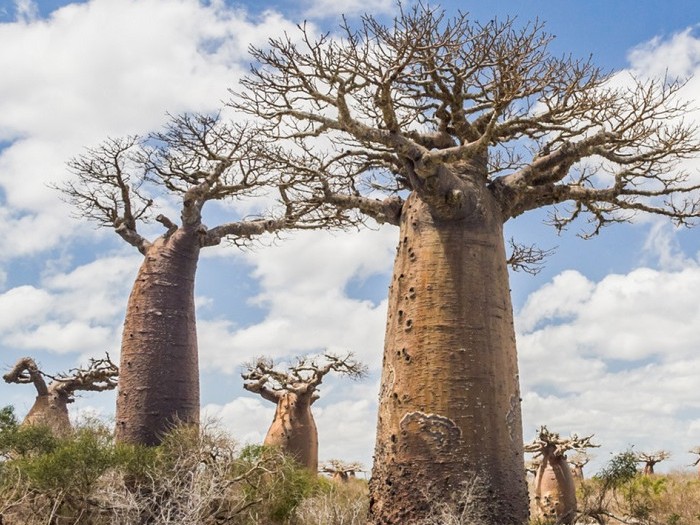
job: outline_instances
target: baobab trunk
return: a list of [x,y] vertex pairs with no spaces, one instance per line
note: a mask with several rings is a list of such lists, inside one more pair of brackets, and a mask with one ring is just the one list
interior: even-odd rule
[[158,238],[147,250],[129,298],[122,339],[121,361],[116,416],[116,439],[120,442],[156,445],[174,423],[199,424],[199,379],[194,297],[194,282],[200,248],[199,235],[195,226],[185,225],[168,235]]
[[22,425],[33,426],[47,426],[55,435],[62,436],[68,434],[72,428],[67,407],[68,397],[58,392],[48,390],[45,394],[38,394],[33,405],[23,420]]
[[275,446],[290,454],[303,466],[315,473],[318,471],[318,445],[317,430],[311,410],[311,396],[300,395],[289,392],[283,394],[277,404],[275,415],[264,441],[265,445]]
[[513,322],[500,211],[488,192],[482,191],[475,212],[452,220],[435,218],[427,204],[412,194],[404,205],[400,227],[400,238],[390,290],[374,469],[372,474],[370,512],[371,524],[392,525],[417,523],[429,513],[432,502],[450,502],[470,476],[477,476],[492,500],[487,504],[488,524],[521,525],[527,521],[527,491],[525,483],[518,374]]
[[560,524],[569,524],[573,523],[576,513],[577,506],[575,485],[573,477],[565,456],[550,455],[552,456],[544,456],[535,478],[535,502],[538,517],[546,521],[551,521]]

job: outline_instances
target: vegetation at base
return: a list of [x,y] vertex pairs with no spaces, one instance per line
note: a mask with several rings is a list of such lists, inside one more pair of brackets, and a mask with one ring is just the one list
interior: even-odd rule
[[[276,449],[259,445],[237,446],[230,436],[214,425],[205,425],[199,433],[185,426],[174,427],[164,438],[160,446],[149,448],[114,443],[110,427],[98,421],[91,421],[78,426],[70,436],[57,438],[46,428],[19,425],[11,406],[0,409],[0,522],[4,525],[141,525],[215,525],[365,525],[368,508],[367,483],[359,478],[340,483],[312,473]],[[681,474],[644,476],[636,471],[636,455],[629,450],[616,455],[592,478],[578,483],[578,524],[700,525],[700,479],[695,475]],[[464,486],[453,501],[437,504],[431,516],[422,525],[480,525],[485,495],[477,480]]]
[[364,523],[367,507],[367,483],[360,479],[340,486],[299,466],[295,461],[273,448],[254,445],[241,448],[224,432],[212,425],[205,425],[199,433],[185,426],[174,427],[164,438],[160,446],[149,448],[115,443],[110,429],[104,424],[94,421],[78,426],[69,436],[57,438],[46,428],[19,425],[11,407],[0,409],[0,522],[4,525],[73,524],[96,525],[133,525],[137,524],[172,525],[204,525],[224,523],[234,525],[342,525],[357,525]]

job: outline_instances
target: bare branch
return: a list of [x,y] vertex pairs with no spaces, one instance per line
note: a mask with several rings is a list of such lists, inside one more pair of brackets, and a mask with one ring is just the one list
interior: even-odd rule
[[537,275],[543,269],[546,258],[553,254],[557,247],[547,250],[541,249],[533,245],[528,246],[516,243],[512,237],[509,241],[511,249],[511,254],[507,260],[507,264],[515,271],[523,271],[532,275]]
[[[420,3],[400,14],[389,27],[367,15],[358,29],[343,24],[341,38],[314,37],[304,25],[298,40],[289,36],[271,41],[268,49],[252,49],[253,58],[262,66],[242,81],[246,91],[235,93],[230,105],[263,121],[257,135],[264,138],[265,155],[289,177],[306,181],[309,188],[299,195],[328,212],[320,203],[339,209],[339,219],[359,223],[348,210],[396,225],[396,217],[378,204],[398,190],[415,191],[441,218],[463,216],[474,210],[486,190],[498,201],[504,221],[543,206],[569,204],[554,212],[551,223],[561,230],[583,215],[591,220],[593,236],[606,224],[630,220],[637,212],[664,215],[681,224],[691,224],[700,214],[700,186],[679,168],[678,161],[700,154],[699,130],[684,118],[693,108],[681,97],[684,84],[670,79],[612,79],[589,62],[551,56],[548,47],[551,38],[537,21],[518,28],[511,19],[480,24],[461,14],[447,21],[445,13]],[[377,173],[388,183],[374,184]]]
[[48,395],[48,389],[42,373],[32,358],[28,357],[24,357],[19,359],[10,372],[6,373],[3,377],[4,381],[8,383],[27,384],[32,383],[35,387],[38,395]]
[[291,393],[311,397],[317,394],[318,387],[326,375],[332,371],[357,379],[364,377],[367,372],[367,367],[354,359],[352,353],[348,353],[343,357],[328,353],[319,357],[309,356],[299,358],[294,364],[290,365],[284,370],[277,369],[272,359],[261,357],[254,362],[245,365],[246,371],[242,373],[245,389],[260,394],[266,399],[276,402],[283,393]]
[[533,453],[536,456],[542,456],[563,457],[566,452],[570,450],[580,451],[587,448],[594,448],[600,446],[592,443],[591,442],[593,435],[580,438],[574,433],[568,438],[561,438],[559,434],[548,430],[546,426],[542,426],[538,429],[536,438],[530,443],[524,445],[525,452]]
[[45,374],[53,380],[49,387],[70,397],[77,391],[104,391],[116,388],[119,371],[118,367],[112,361],[108,353],[103,359],[90,359],[87,367],[74,368],[65,373],[52,376]]

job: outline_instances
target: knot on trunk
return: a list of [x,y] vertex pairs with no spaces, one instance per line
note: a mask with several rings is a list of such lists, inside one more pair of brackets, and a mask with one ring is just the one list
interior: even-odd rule
[[452,459],[452,452],[456,447],[461,436],[461,431],[454,421],[444,416],[436,414],[428,414],[418,411],[406,413],[400,423],[400,438],[398,450],[399,454],[408,460],[420,458],[433,460],[438,462],[442,459]]

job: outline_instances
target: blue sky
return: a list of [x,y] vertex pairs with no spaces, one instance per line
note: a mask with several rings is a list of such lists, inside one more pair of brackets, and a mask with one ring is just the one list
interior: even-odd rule
[[[195,0],[92,0],[83,2],[0,0],[0,366],[9,367],[22,355],[33,355],[49,373],[65,370],[108,351],[117,359],[126,298],[141,257],[113,233],[70,218],[70,211],[46,185],[66,179],[65,161],[106,137],[152,131],[164,123],[166,112],[214,111],[247,68],[247,44],[260,44],[307,18],[320,31],[334,31],[343,12],[354,18],[363,10],[391,18],[396,4],[383,0],[322,0],[201,3]],[[589,242],[579,239],[576,227],[560,236],[542,223],[545,213],[534,213],[507,224],[507,235],[556,250],[540,275],[511,274],[520,359],[525,438],[529,440],[540,423],[560,432],[595,433],[600,444],[593,468],[630,444],[643,451],[669,449],[674,455],[659,468],[680,468],[691,462],[686,450],[700,443],[700,399],[695,394],[700,376],[700,308],[696,299],[700,292],[699,231],[676,229],[653,218],[611,227]],[[355,351],[372,369],[371,377],[361,384],[330,380],[322,388],[323,397],[314,407],[319,428],[321,460],[336,457],[370,463],[373,445],[378,373],[381,356],[387,286],[397,232],[390,227],[346,234],[304,233],[250,253],[226,247],[204,251],[197,278],[203,405],[242,441],[261,440],[272,418],[273,407],[241,389],[240,364],[261,353],[282,359],[326,348]],[[515,15],[523,23],[538,17],[556,38],[551,47],[554,53],[589,57],[605,70],[632,70],[641,77],[669,72],[685,75],[700,73],[700,3],[693,1],[503,1],[442,3],[450,13],[460,7],[482,21]],[[84,395],[72,407],[74,417],[94,410],[108,418],[113,414],[114,394]],[[23,416],[35,396],[29,386],[0,384],[0,404],[12,403]],[[683,96],[700,99],[700,82],[691,79]],[[697,173],[698,162],[686,166]]]

